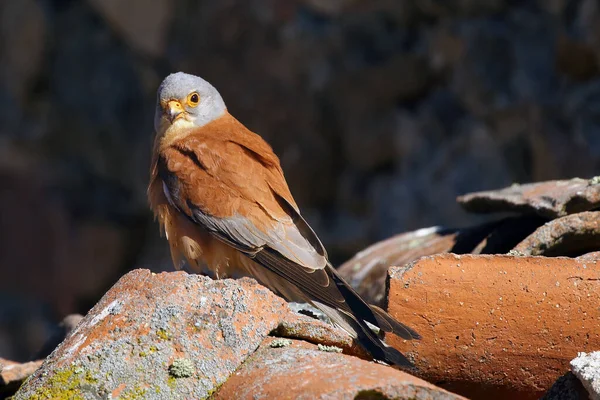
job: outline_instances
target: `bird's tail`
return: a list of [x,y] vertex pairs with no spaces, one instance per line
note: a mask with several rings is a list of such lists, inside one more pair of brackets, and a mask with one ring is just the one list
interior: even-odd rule
[[[277,252],[269,248],[265,248],[260,251],[247,257],[253,261],[245,264],[250,276],[256,277],[261,283],[275,291],[290,301],[303,301],[313,304],[333,320],[332,321],[350,334],[376,359],[391,364],[412,367],[412,365],[404,355],[397,350],[383,342],[383,332],[393,333],[406,340],[419,339],[420,335],[412,329],[396,320],[379,307],[367,304],[353,288],[347,283],[328,262],[322,269],[308,269],[283,257]],[[378,328],[379,332],[374,332]]]
[[346,303],[344,307],[333,308],[328,305],[320,303],[316,298],[311,301],[337,324],[354,336],[375,359],[391,364],[412,367],[412,363],[400,352],[383,341],[381,332],[375,333],[375,327],[381,331],[395,334],[406,340],[418,339],[422,338],[416,331],[394,319],[384,310],[374,305],[367,304],[353,288],[348,284],[344,280],[331,265],[327,265],[327,272],[330,277],[343,297]]

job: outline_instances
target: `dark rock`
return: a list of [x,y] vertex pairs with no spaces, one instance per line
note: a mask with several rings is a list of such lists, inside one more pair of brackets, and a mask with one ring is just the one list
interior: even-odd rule
[[576,178],[570,180],[523,184],[515,184],[510,187],[499,190],[474,193],[461,196],[456,200],[467,210],[473,212],[485,213],[496,212],[518,212],[524,214],[534,213],[547,218],[555,218],[579,212],[592,210],[600,206],[600,183],[594,178],[590,180]]
[[[444,120],[450,118],[441,111],[440,106],[451,101],[451,96],[440,96],[440,104],[433,107],[425,107],[416,113],[403,113],[400,118],[396,144],[399,158],[396,168],[388,175],[382,175],[371,181],[369,189],[370,201],[369,215],[372,220],[373,228],[378,234],[377,239],[385,238],[403,231],[415,230],[421,227],[437,225],[450,226],[461,226],[473,224],[481,220],[463,211],[455,202],[456,196],[462,193],[506,185],[510,180],[510,175],[502,154],[498,148],[489,145],[494,140],[488,127],[470,118],[465,118],[452,125],[445,124]],[[448,110],[450,115],[460,114],[460,108],[454,111]],[[458,136],[454,133],[458,131],[464,132]],[[456,154],[462,155],[459,159],[455,159]]]
[[477,16],[496,13],[500,11],[507,5],[505,0],[452,0],[448,1],[440,0],[429,0],[431,1],[417,2],[420,10],[428,16],[440,18],[455,15],[460,15]]
[[599,70],[598,61],[593,48],[579,42],[574,41],[567,37],[560,37],[558,41],[557,58],[557,67],[560,72],[576,80],[586,81],[598,74]]
[[[336,78],[331,88],[336,91],[336,97],[341,96],[341,102],[351,110],[357,111],[370,110],[374,111],[384,106],[394,105],[396,101],[404,101],[423,95],[428,88],[429,78],[429,71],[427,62],[423,57],[410,54],[397,54],[381,65],[370,67],[358,73],[351,73]],[[364,101],[366,95],[370,99],[368,103]]]
[[594,51],[596,58],[596,63],[600,62],[600,30],[599,26],[600,18],[600,5],[595,0],[584,0],[579,3],[576,17],[576,21],[574,29],[576,35],[582,37],[585,44]]
[[[390,164],[396,156],[394,142],[397,129],[396,103],[420,96],[427,90],[429,82],[429,71],[427,63],[422,57],[400,54],[380,65],[338,77],[332,84],[331,89],[334,104],[333,108],[340,117],[338,123],[343,134],[342,144],[345,156],[350,165],[360,170],[369,170]],[[370,99],[367,103],[364,98]]]
[[435,28],[430,34],[428,40],[428,52],[430,65],[433,71],[447,75],[451,73],[464,57],[466,50],[466,44],[465,39],[459,36],[452,28],[449,24],[441,24],[441,26]]
[[155,57],[162,56],[164,52],[171,20],[173,8],[168,0],[132,1],[125,2],[110,0],[89,0],[90,5],[98,11],[116,31],[120,33],[126,42],[135,49]]
[[555,89],[555,53],[554,24],[552,19],[545,15],[538,15],[529,11],[525,8],[514,8],[499,18],[473,19],[460,24],[457,30],[466,43],[464,56],[451,77],[452,87],[472,114],[479,116],[486,116],[493,112],[504,109],[523,100],[548,101],[548,97]]

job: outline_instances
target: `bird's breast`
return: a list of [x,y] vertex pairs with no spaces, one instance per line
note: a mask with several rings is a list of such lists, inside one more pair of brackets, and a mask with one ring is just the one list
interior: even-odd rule
[[176,119],[173,123],[166,123],[161,126],[163,132],[159,132],[160,142],[160,147],[165,148],[169,146],[178,140],[187,136],[192,129],[197,128],[194,123],[194,122],[184,117]]

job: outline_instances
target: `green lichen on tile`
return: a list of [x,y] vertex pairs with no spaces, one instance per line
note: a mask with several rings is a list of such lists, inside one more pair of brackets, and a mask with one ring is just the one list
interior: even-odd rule
[[321,351],[328,352],[341,353],[343,349],[339,347],[335,346],[329,346],[321,344],[318,344],[318,349]]
[[133,389],[125,391],[124,392],[120,394],[118,398],[121,400],[133,400],[144,399],[147,397],[146,394],[148,390],[139,386],[135,386]]
[[178,359],[175,359],[169,367],[169,375],[175,378],[183,378],[190,377],[194,374],[195,370],[194,365],[192,361],[186,358],[182,358]]
[[70,368],[59,370],[54,373],[46,382],[44,387],[38,388],[35,392],[29,399],[34,400],[56,399],[83,400],[84,398],[81,392],[81,387],[84,386],[94,385],[98,383],[98,379],[93,376],[90,371],[85,371],[81,366],[71,366]]
[[270,344],[270,347],[274,348],[278,348],[290,346],[292,344],[292,340],[284,338],[276,338],[278,339],[274,339]]

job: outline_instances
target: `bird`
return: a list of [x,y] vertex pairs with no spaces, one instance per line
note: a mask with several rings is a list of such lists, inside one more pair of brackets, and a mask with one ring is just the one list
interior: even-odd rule
[[269,144],[259,135],[251,131],[230,114],[222,97],[215,87],[201,77],[177,71],[167,76],[158,87],[154,121],[155,134],[147,195],[150,206],[168,242],[174,267],[179,270],[186,264],[191,272],[207,275],[214,279],[251,277],[289,301],[309,303],[327,315],[333,323],[347,332],[377,361],[409,368],[413,365],[401,352],[384,342],[384,332],[390,332],[406,340],[421,339],[416,331],[396,320],[381,308],[366,303],[338,273],[329,261],[326,250],[313,230],[302,216],[287,184],[279,159]]

